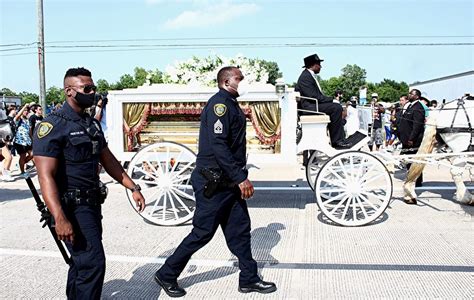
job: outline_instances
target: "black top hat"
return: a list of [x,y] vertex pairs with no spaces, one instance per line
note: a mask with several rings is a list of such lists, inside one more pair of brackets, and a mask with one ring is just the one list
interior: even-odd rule
[[308,68],[320,62],[325,61],[321,59],[320,59],[318,55],[317,54],[313,54],[313,55],[308,56],[304,58],[304,64],[303,68]]

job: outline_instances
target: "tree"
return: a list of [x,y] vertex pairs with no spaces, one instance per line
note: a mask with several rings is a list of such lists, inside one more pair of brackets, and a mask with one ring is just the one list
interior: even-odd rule
[[39,103],[39,96],[36,94],[24,91],[18,94],[22,99],[22,105],[26,103],[28,103],[32,102]]
[[48,105],[54,102],[54,103],[63,102],[65,99],[65,94],[63,89],[53,86],[48,89],[47,88],[46,97],[46,104],[48,104]]
[[[340,77],[331,77],[330,79],[326,80],[318,80],[320,83],[321,87],[324,92],[324,94],[329,96],[333,96],[335,95],[335,91],[339,89],[342,89],[342,78]],[[350,97],[349,95],[345,93],[345,97],[349,96]]]
[[159,69],[155,69],[155,71],[148,71],[147,78],[148,81],[149,79],[149,84],[159,83],[163,83],[163,72],[159,71]]
[[354,95],[359,96],[359,88],[364,85],[366,85],[366,71],[362,68],[354,64],[355,65],[347,65],[342,69],[342,73],[340,77],[341,81],[341,85],[340,87],[343,91],[347,99]]
[[282,72],[280,72],[278,65],[276,62],[273,62],[264,60],[260,60],[260,64],[261,63],[263,67],[268,73],[268,79],[267,83],[270,83],[274,85],[276,84],[276,80],[280,78],[282,78]]
[[397,102],[400,96],[408,93],[408,85],[404,82],[398,82],[389,79],[385,79],[379,83],[369,84],[368,89],[369,94],[376,92],[379,97],[379,101],[386,102]]
[[2,88],[1,91],[1,93],[5,95],[6,96],[17,96],[17,94],[13,91],[8,88]]
[[134,72],[134,79],[136,86],[139,86],[143,85],[146,81],[148,73],[144,68],[139,67],[135,67]]
[[97,92],[100,93],[104,93],[109,91],[110,90],[110,86],[108,82],[107,81],[103,79],[98,79],[96,85],[97,83]]

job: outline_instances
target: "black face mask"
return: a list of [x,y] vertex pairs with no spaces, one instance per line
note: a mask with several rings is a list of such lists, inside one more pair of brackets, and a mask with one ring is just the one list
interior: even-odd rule
[[76,101],[81,108],[88,108],[92,106],[94,102],[95,98],[95,93],[90,94],[86,94],[78,92],[76,92],[76,96],[75,97]]

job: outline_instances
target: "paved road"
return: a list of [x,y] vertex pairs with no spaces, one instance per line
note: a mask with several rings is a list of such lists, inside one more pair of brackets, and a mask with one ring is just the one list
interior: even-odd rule
[[[441,190],[419,190],[419,206],[408,206],[401,201],[401,181],[394,179],[395,192],[392,203],[381,218],[368,226],[352,228],[335,226],[320,214],[312,193],[304,188],[306,184],[303,170],[286,166],[258,165],[251,172],[251,178],[260,188],[249,202],[252,225],[252,248],[264,279],[276,282],[279,290],[271,295],[241,294],[237,291],[238,271],[235,258],[226,248],[223,236],[220,230],[211,242],[196,254],[179,279],[188,292],[187,299],[311,299],[344,298],[444,298],[473,299],[473,250],[472,217],[474,209],[451,201],[453,184],[446,169],[429,168],[425,174],[426,186],[445,187]],[[65,282],[67,268],[57,252],[48,231],[40,227],[34,202],[24,180],[8,183],[0,182],[0,268],[2,272],[0,279],[0,298],[64,298]],[[107,299],[146,299],[167,298],[166,294],[153,282],[152,275],[190,230],[191,226],[162,227],[149,224],[131,209],[123,188],[111,182],[109,197],[103,208],[104,242],[108,260],[103,296]],[[287,187],[287,190],[268,190],[270,186]],[[396,173],[396,179],[404,175]],[[291,190],[292,185],[301,187]],[[104,175],[105,182],[111,180]]]

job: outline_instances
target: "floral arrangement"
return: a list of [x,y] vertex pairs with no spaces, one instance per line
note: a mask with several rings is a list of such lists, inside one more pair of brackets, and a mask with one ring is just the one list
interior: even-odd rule
[[217,86],[216,77],[217,77],[217,73],[223,66],[238,66],[249,83],[258,82],[268,83],[269,74],[259,59],[249,59],[240,54],[235,57],[233,58],[225,58],[227,57],[217,55],[200,58],[195,56],[185,61],[176,62],[174,65],[167,66],[163,78],[164,83],[193,84],[209,86]]

